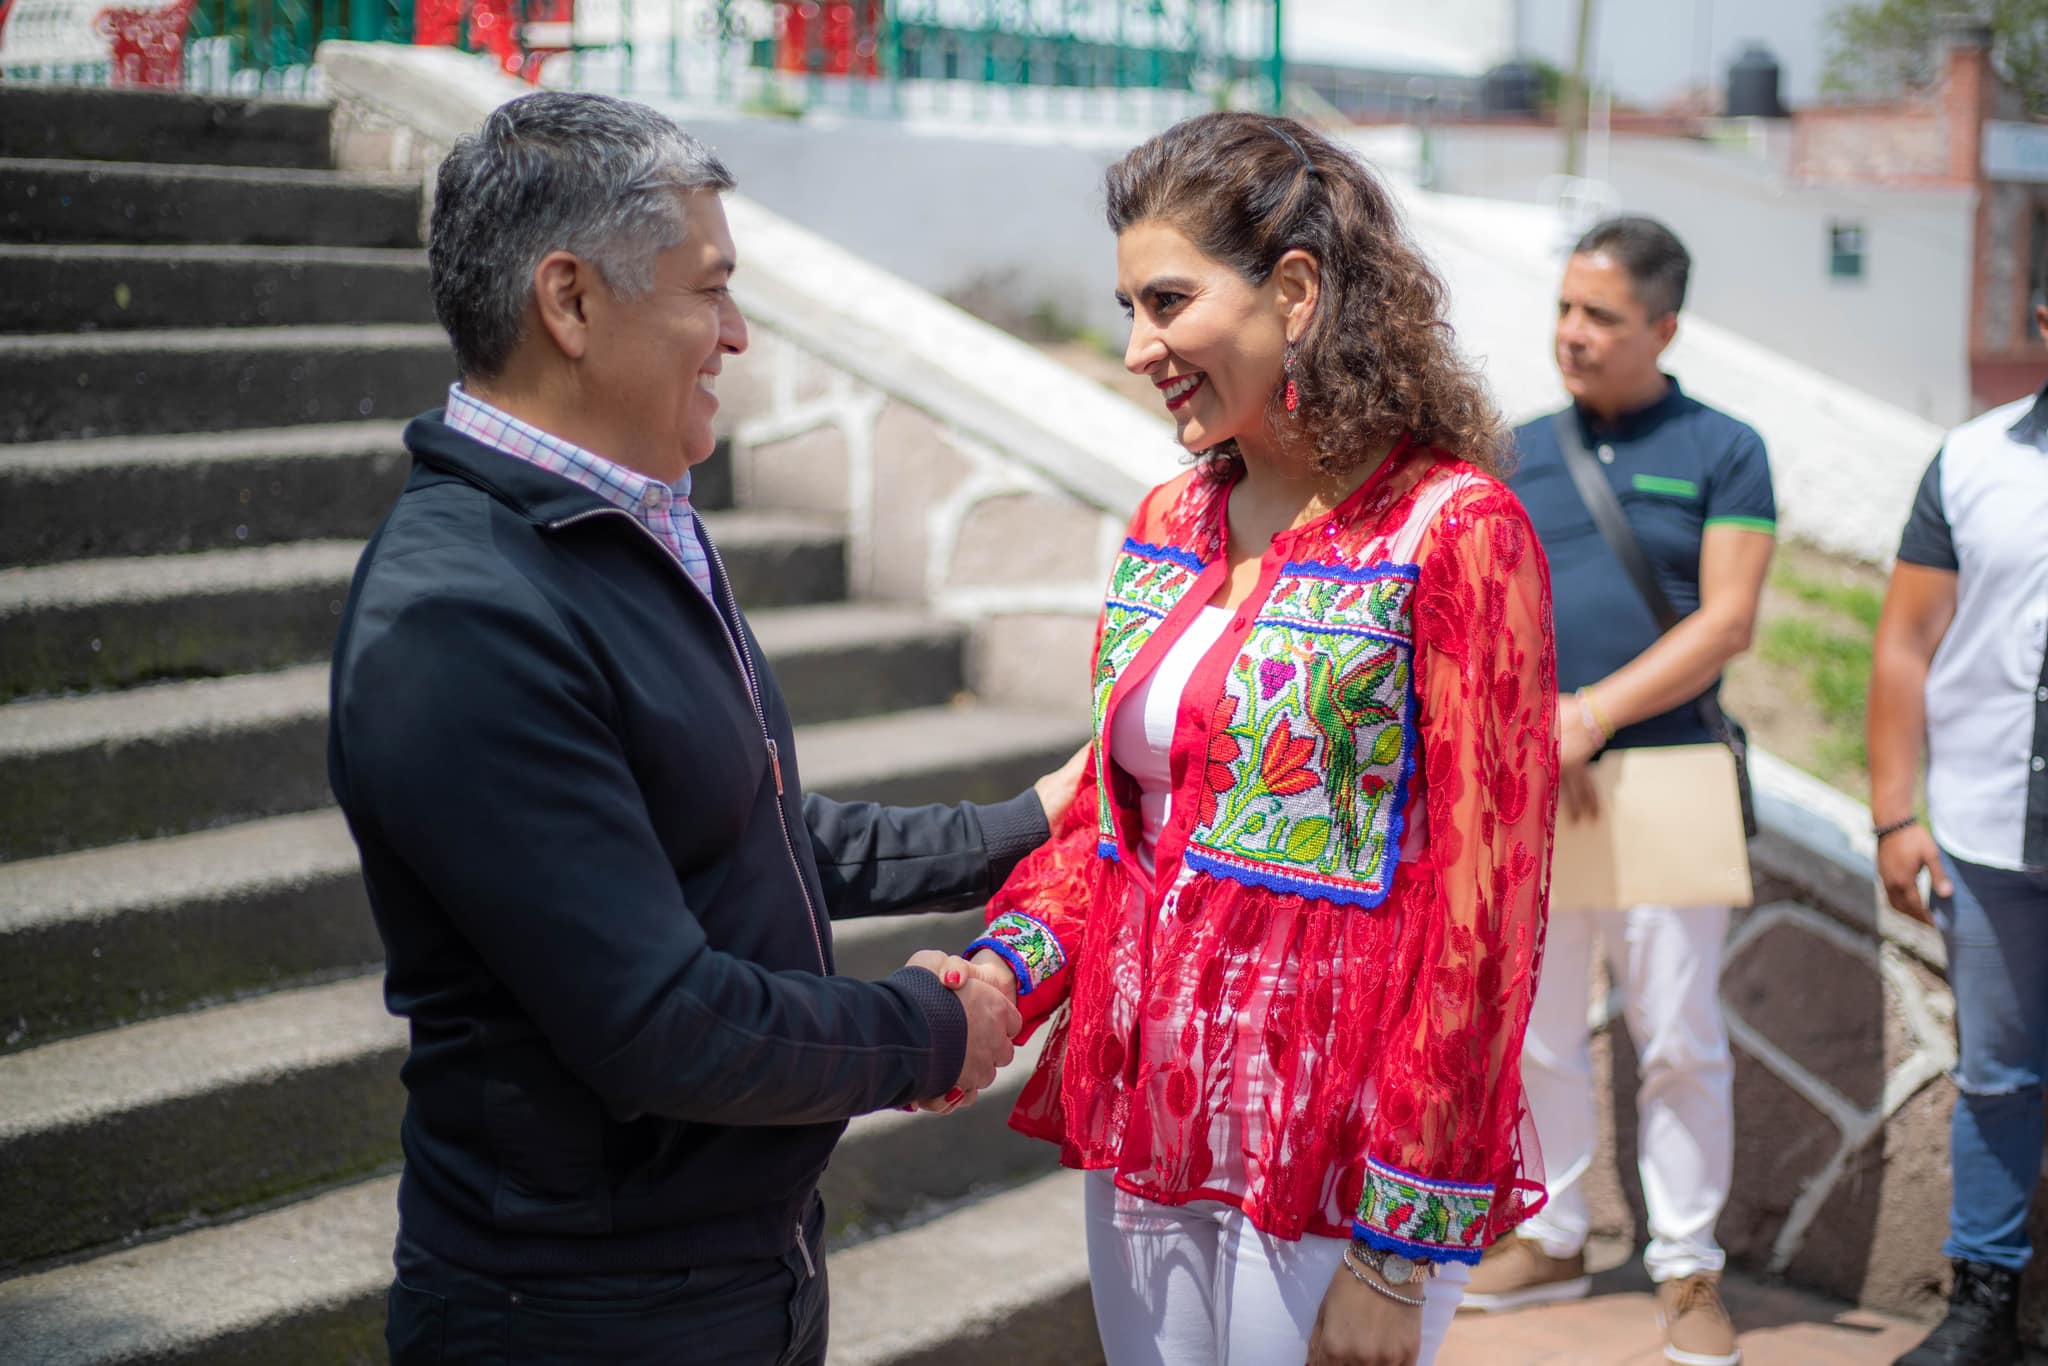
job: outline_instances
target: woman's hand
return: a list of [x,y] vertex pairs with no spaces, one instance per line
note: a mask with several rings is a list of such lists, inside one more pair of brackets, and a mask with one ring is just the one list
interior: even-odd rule
[[1077,793],[1083,769],[1093,742],[1084,744],[1057,769],[1041,777],[1032,785],[1043,807],[1049,828],[1057,830],[1070,808]]
[[[1421,1352],[1422,1307],[1402,1304],[1359,1282],[1346,1266],[1338,1266],[1322,1302],[1308,1348],[1307,1366],[1416,1366]],[[1409,1299],[1420,1296],[1425,1281],[1420,1278],[1408,1285],[1388,1289]]]
[[[1015,973],[1007,961],[990,949],[978,950],[970,961],[931,948],[914,954],[905,966],[923,968],[936,974],[945,986],[957,992],[975,980],[997,989],[1014,1009],[1019,993]],[[917,1102],[908,1108],[936,1114],[946,1114],[973,1104],[981,1092],[956,1088],[941,1095]]]
[[1601,748],[1601,741],[1579,716],[1576,696],[1562,695],[1557,698],[1555,726],[1559,745],[1559,768],[1560,798],[1564,813],[1572,821],[1585,821],[1598,817],[1599,798],[1588,767]]

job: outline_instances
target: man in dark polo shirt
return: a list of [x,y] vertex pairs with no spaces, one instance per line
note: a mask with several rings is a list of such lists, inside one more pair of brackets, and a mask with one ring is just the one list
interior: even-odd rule
[[[2044,1068],[2048,1068],[2048,530],[2048,388],[2039,395],[1991,411],[1951,432],[1923,479],[1901,542],[1874,644],[1868,715],[1872,813],[1879,875],[1893,908],[1940,928],[1956,1007],[1959,1052],[1951,1130],[1952,1205],[1944,1251],[1955,1267],[1948,1316],[1898,1366],[2015,1366],[2024,1358],[2017,1319],[2020,1276],[2033,1255],[2027,1227],[2044,1147]],[[1929,824],[1919,821],[1914,794],[1925,740]],[[1923,869],[1931,875],[1932,913],[1917,885]],[[2038,329],[2048,337],[2048,304],[2034,310]]]
[[[1512,480],[1549,558],[1555,603],[1562,793],[1567,815],[1589,813],[1595,800],[1586,767],[1604,748],[1702,743],[1713,739],[1697,708],[1731,659],[1747,648],[1774,540],[1775,506],[1763,443],[1750,427],[1685,395],[1658,363],[1675,334],[1690,269],[1689,255],[1666,226],[1645,218],[1617,218],[1594,226],[1574,247],[1560,289],[1555,356],[1573,404],[1563,415],[1606,475],[1661,585],[1684,620],[1665,634],[1579,496],[1561,451],[1556,414],[1518,429],[1519,468]],[[1713,1231],[1729,1191],[1733,1155],[1732,1066],[1717,988],[1728,906],[1555,906],[1522,1062],[1523,1075],[1549,1178],[1549,1205],[1476,1267],[1463,1304],[1478,1311],[1584,1296],[1590,1288],[1583,1260],[1590,1220],[1583,1185],[1597,1142],[1587,1021],[1593,936],[1599,930],[1640,1062],[1641,1172],[1651,1237],[1646,1259],[1667,1331],[1667,1358],[1692,1366],[1732,1366],[1740,1355],[1716,1285],[1725,1259]]]

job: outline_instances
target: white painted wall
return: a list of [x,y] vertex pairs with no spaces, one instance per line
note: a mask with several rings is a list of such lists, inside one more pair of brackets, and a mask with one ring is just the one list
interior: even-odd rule
[[1283,23],[1284,48],[1290,60],[1320,64],[1352,65],[1373,70],[1412,70],[1474,77],[1513,54],[1515,43],[1514,0],[1435,0],[1424,6],[1409,0],[1286,0]]
[[[1623,210],[1654,215],[1678,232],[1695,259],[1687,310],[1944,426],[1969,417],[1968,324],[1974,191],[1965,190],[1859,190],[1797,186],[1774,172],[1768,162],[1720,148],[1659,137],[1616,137],[1603,171]],[[1447,193],[1540,202],[1559,158],[1555,133],[1496,129],[1445,129],[1435,135],[1436,188]],[[1866,256],[1864,278],[1838,281],[1828,274],[1829,225],[1836,220],[1863,224]]]
[[1130,129],[1049,137],[1042,129],[991,127],[952,129],[914,121],[809,117],[799,122],[676,109],[678,119],[717,149],[750,199],[924,289],[947,296],[976,281],[1014,279],[1021,316],[1046,302],[1067,318],[1120,338],[1125,323],[1115,300],[1114,244],[1103,219],[1102,174],[1145,133]]

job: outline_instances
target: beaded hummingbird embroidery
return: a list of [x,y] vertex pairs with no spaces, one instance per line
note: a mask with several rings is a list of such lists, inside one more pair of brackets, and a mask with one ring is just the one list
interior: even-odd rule
[[1410,601],[1418,575],[1415,565],[1380,564],[1364,567],[1298,561],[1285,565],[1233,664],[1211,720],[1199,817],[1184,859],[1189,867],[1223,878],[1347,904],[1376,906],[1387,897],[1401,842],[1403,811],[1416,762],[1417,737],[1412,678],[1413,638]]

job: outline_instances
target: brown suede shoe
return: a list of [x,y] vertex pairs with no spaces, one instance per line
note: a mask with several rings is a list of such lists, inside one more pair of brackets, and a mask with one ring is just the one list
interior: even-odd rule
[[1681,1366],[1736,1366],[1742,1360],[1733,1325],[1718,1293],[1718,1274],[1702,1273],[1662,1282],[1657,1289],[1659,1319],[1667,1335],[1666,1359]]
[[1495,1312],[1586,1297],[1591,1288],[1582,1252],[1567,1258],[1550,1258],[1536,1241],[1510,1235],[1490,1246],[1470,1274],[1469,1283],[1459,1305],[1460,1311]]

